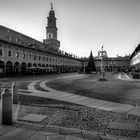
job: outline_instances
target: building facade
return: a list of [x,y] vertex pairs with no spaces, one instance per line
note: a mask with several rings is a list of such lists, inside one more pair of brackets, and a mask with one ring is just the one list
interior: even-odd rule
[[[16,75],[35,74],[45,73],[60,72],[78,72],[82,68],[84,72],[88,62],[88,58],[80,59],[75,56],[71,54],[65,53],[60,50],[60,42],[57,38],[57,30],[55,13],[52,5],[51,4],[51,9],[47,18],[46,37],[47,38],[42,41],[44,42],[37,41],[37,40],[8,28],[1,25],[0,26],[0,76]],[[129,58],[127,57],[119,57],[113,58],[107,57],[107,53],[105,53],[104,58],[104,70],[107,71],[121,71],[121,70],[125,71],[129,66]],[[97,71],[98,70],[100,70],[101,64],[100,52],[98,52],[98,56],[94,58]],[[133,63],[132,61],[131,64]]]
[[[107,52],[103,57],[103,67],[105,71],[111,72],[124,71],[126,72],[129,68],[130,64],[129,60],[129,56],[121,57],[108,57],[107,54]],[[96,56],[94,59],[97,72],[98,71],[100,71],[101,65],[101,57],[98,52],[97,58]],[[82,68],[84,72],[85,70],[85,69],[88,63],[88,58],[84,58],[80,59],[82,60]]]
[[132,70],[136,71],[140,72],[140,43],[136,48],[131,55],[130,60],[130,66],[134,69]]
[[16,75],[20,75],[31,74],[55,72],[76,72],[81,67],[81,63],[80,59],[77,58],[72,56],[67,53],[62,53],[59,48],[60,46],[60,41],[57,40],[57,31],[55,13],[53,9],[53,7],[52,6],[49,15],[48,20],[48,24],[46,28],[46,39],[41,42],[34,39],[23,34],[10,29],[3,26],[0,26],[0,76]]

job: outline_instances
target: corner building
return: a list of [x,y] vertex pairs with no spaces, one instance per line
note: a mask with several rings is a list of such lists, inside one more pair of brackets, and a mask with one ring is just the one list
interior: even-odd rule
[[3,26],[0,26],[0,76],[18,75],[33,74],[47,73],[58,72],[77,72],[81,67],[81,63],[80,59],[77,58],[72,56],[67,53],[62,53],[59,48],[60,48],[60,41],[57,40],[57,31],[55,13],[52,6],[47,19],[48,23],[46,29],[46,39],[43,40],[43,42],[38,41],[30,37]]

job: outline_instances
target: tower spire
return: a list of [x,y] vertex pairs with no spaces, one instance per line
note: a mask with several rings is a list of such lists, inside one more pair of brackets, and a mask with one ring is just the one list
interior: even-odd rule
[[54,12],[52,1],[50,4],[50,8],[51,8],[49,12],[49,17],[48,15],[47,20],[46,35],[46,40],[45,38],[44,42],[47,47],[48,48],[49,48],[55,51],[58,51],[60,46],[60,41],[57,40],[57,30],[56,23],[55,10]]
[[53,6],[52,1],[50,5],[51,5],[51,10],[53,10]]

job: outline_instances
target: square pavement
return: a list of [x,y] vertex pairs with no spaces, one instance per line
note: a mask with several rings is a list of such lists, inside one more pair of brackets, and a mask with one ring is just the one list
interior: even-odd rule
[[110,122],[108,128],[116,129],[123,130],[128,130],[135,131],[139,131],[139,130],[138,126],[134,123],[130,123],[120,122]]
[[140,116],[140,106],[137,106],[133,108],[128,114],[136,116]]
[[40,122],[44,120],[47,116],[46,115],[34,114],[29,114],[25,116],[22,118],[22,120],[36,122]]

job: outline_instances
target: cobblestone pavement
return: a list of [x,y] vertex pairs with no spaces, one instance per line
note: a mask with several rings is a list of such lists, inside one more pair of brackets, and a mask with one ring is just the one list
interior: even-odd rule
[[[0,126],[0,140],[7,140],[11,139],[16,140],[21,140],[19,139],[25,140],[27,139],[32,140],[36,139],[37,140],[73,140],[77,139],[82,140],[86,140],[90,139],[95,140],[116,140],[121,139],[120,137],[116,138],[113,138],[113,136],[102,136],[102,135],[91,132],[74,130],[70,129],[57,127],[51,126],[44,126],[15,123],[11,126]],[[106,101],[91,98],[83,96],[71,94],[65,92],[57,91],[46,86],[46,82],[47,82],[52,79],[50,78],[46,79],[48,80],[33,80],[28,86],[28,90],[19,90],[19,92],[20,94],[29,95],[28,93],[24,92],[20,92],[21,91],[29,91],[31,96],[35,96],[53,99],[59,100],[86,106],[95,108],[108,111],[112,111],[122,113],[128,113],[133,115],[140,116],[140,107],[138,106],[134,106]],[[124,80],[131,80],[131,78],[124,74],[122,74],[118,76],[119,79]],[[39,86],[44,89],[48,91],[48,92],[36,90],[35,85],[39,82]],[[18,108],[18,106],[14,106],[15,109],[13,109],[14,118],[16,117],[16,113]],[[75,75],[73,76],[77,78],[77,77],[82,78],[83,76],[79,75]],[[66,77],[67,76],[63,77],[66,78]],[[133,140],[132,137],[131,140]],[[138,139],[133,139],[136,140]]]
[[[126,140],[119,137],[117,138],[112,137],[114,136],[104,136],[100,134],[95,133],[87,131],[82,131],[74,129],[70,129],[61,127],[51,126],[48,125],[48,126],[39,125],[23,123],[15,123],[11,126],[0,126],[0,140]],[[131,139],[132,140],[139,140],[137,139]],[[131,140],[129,139],[127,139],[127,140]]]
[[[116,103],[108,101],[96,99],[84,96],[72,94],[73,93],[67,93],[62,91],[58,91],[46,86],[46,84],[50,79],[46,80],[42,80],[44,81],[37,80],[32,82],[28,85],[28,91],[32,92],[30,94],[30,95],[35,96],[47,98],[54,99],[67,102],[85,106],[99,109],[108,111],[112,111],[120,113],[128,113],[133,115],[140,116],[140,107],[138,106],[134,106],[126,104]],[[130,77],[129,77],[123,73],[119,75],[118,78],[125,79],[126,81],[126,79],[130,80]],[[49,92],[44,91],[40,91],[35,88],[35,86],[38,82],[40,86],[40,87],[48,91]],[[79,76],[79,78],[80,78],[84,77],[80,75],[77,75],[76,78]],[[21,93],[24,94],[29,95],[26,93]],[[65,76],[64,78],[66,78]]]

